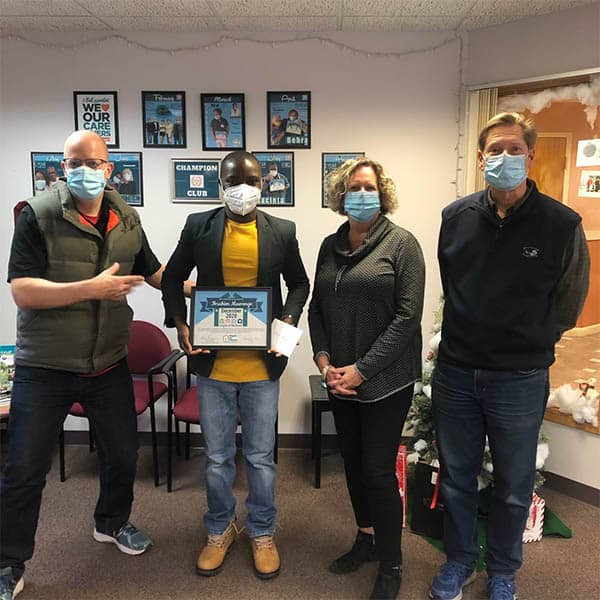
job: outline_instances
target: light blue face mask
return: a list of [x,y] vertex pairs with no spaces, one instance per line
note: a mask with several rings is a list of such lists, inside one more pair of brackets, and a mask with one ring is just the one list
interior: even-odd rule
[[344,209],[349,217],[359,222],[367,222],[371,220],[380,209],[380,204],[379,193],[376,191],[350,191],[345,194]]
[[104,169],[99,169],[95,170],[85,166],[81,166],[67,171],[67,185],[70,191],[77,199],[85,201],[91,201],[99,197],[104,190],[105,182],[105,173]]
[[526,179],[527,171],[525,166],[526,158],[526,154],[512,155],[503,153],[499,155],[486,157],[484,171],[484,176],[487,183],[494,188],[504,191],[509,191],[515,189]]

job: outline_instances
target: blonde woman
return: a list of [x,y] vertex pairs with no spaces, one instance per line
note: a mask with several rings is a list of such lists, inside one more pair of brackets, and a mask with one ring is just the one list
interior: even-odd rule
[[357,570],[364,562],[379,560],[379,569],[371,598],[395,599],[399,591],[402,572],[401,536],[402,532],[402,508],[395,475],[395,460],[403,426],[412,398],[414,382],[420,375],[422,345],[420,327],[423,302],[425,271],[420,246],[412,234],[391,222],[385,215],[396,208],[396,187],[378,162],[365,158],[348,160],[329,176],[327,186],[330,208],[348,218],[337,231],[323,240],[317,263],[313,295],[309,311],[309,323],[315,361],[327,386],[345,466],[347,483],[358,529],[354,545],[329,566],[331,573],[344,574]]

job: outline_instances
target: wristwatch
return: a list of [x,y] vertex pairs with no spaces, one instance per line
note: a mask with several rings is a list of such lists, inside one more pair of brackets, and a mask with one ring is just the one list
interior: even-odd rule
[[327,374],[330,368],[331,368],[331,364],[326,364],[321,371],[321,377],[322,381],[326,381]]

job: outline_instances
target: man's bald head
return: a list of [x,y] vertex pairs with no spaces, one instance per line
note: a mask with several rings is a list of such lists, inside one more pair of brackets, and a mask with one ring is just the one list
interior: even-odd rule
[[97,133],[85,130],[79,130],[74,132],[66,139],[64,147],[64,158],[97,159],[108,160],[108,149],[105,142]]

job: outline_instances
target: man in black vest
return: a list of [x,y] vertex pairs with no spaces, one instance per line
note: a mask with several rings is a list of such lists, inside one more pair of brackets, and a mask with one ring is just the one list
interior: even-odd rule
[[10,409],[10,431],[8,457],[0,484],[0,599],[12,599],[23,587],[24,563],[32,556],[42,493],[59,432],[73,402],[81,402],[89,419],[97,445],[100,465],[100,493],[95,512],[94,540],[113,543],[125,554],[141,554],[152,544],[148,536],[129,522],[137,457],[137,431],[132,384],[126,360],[131,310],[125,298],[142,281],[160,289],[163,268],[150,249],[136,211],[127,205],[116,191],[106,185],[113,169],[105,142],[95,133],[77,130],[66,139],[62,166],[67,177],[49,190],[28,200],[16,223],[7,275],[18,311],[15,376]]
[[[300,256],[294,223],[255,209],[261,192],[261,168],[255,156],[242,150],[227,155],[222,161],[220,175],[225,206],[188,216],[179,242],[165,269],[163,287],[167,326],[176,326],[180,346],[188,355],[191,367],[196,374],[201,423],[206,445],[206,480],[208,507],[204,520],[209,539],[198,557],[197,573],[208,577],[219,572],[227,554],[239,531],[235,517],[235,499],[232,488],[235,475],[235,432],[240,414],[249,490],[247,502],[248,515],[246,526],[252,544],[255,572],[262,579],[274,578],[280,571],[280,560],[273,536],[276,524],[274,444],[279,392],[279,379],[287,363],[286,358],[274,352],[235,349],[214,351],[192,347],[182,286],[191,271],[197,268],[197,285],[213,287],[270,287],[272,292],[272,316],[291,324],[297,324],[309,292],[309,282]],[[282,275],[289,293],[283,302],[280,280]]]
[[516,599],[515,576],[522,562],[522,537],[532,497],[536,467],[537,442],[549,391],[548,368],[554,360],[554,346],[564,331],[575,326],[588,290],[589,256],[580,216],[561,203],[539,192],[534,181],[526,178],[535,153],[536,132],[532,125],[517,113],[500,113],[490,120],[479,135],[478,161],[489,188],[453,202],[443,211],[438,256],[445,299],[441,342],[432,384],[432,399],[441,466],[441,490],[445,506],[444,537],[447,560],[433,581],[429,595],[436,600],[453,600],[462,597],[462,588],[473,580],[478,551],[476,521],[478,498],[478,479],[487,435],[493,462],[494,480],[488,526],[487,547],[488,597],[492,600]]

